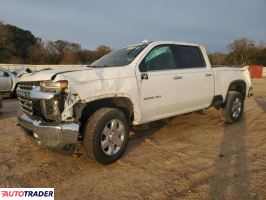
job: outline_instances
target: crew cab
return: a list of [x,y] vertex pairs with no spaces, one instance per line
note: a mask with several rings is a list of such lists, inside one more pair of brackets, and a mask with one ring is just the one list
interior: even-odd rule
[[17,93],[23,113],[18,118],[19,123],[35,140],[38,144],[61,151],[71,150],[77,142],[81,142],[87,156],[96,160],[103,164],[109,164],[119,159],[125,150],[129,139],[129,128],[135,126],[178,115],[208,108],[212,106],[222,111],[226,123],[236,123],[242,116],[245,98],[252,94],[250,75],[246,67],[212,67],[205,49],[202,45],[178,42],[157,41],[155,42],[148,42],[130,46],[111,52],[88,66],[62,69],[48,70],[25,75],[21,78]]

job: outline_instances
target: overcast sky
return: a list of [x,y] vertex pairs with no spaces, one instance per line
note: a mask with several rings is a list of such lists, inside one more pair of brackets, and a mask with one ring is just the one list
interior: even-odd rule
[[246,37],[257,42],[266,41],[266,0],[86,0],[0,0],[0,19],[6,23],[12,24],[31,31],[35,36],[40,37],[45,41],[61,39],[73,42],[80,43],[83,48],[93,49],[102,44],[108,45],[115,49],[129,44],[142,42],[144,39],[153,40],[168,40],[194,42],[204,44],[210,52],[217,51],[226,51],[227,44],[238,38]]

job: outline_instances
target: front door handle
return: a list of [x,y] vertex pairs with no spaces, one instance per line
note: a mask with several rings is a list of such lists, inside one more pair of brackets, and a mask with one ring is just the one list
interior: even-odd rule
[[174,80],[178,80],[184,78],[181,76],[177,76],[179,75],[173,77]]
[[141,73],[141,78],[142,80],[147,79],[148,79],[148,74],[147,73],[143,73],[142,75]]
[[208,77],[212,76],[212,73],[209,73],[205,74],[206,77]]

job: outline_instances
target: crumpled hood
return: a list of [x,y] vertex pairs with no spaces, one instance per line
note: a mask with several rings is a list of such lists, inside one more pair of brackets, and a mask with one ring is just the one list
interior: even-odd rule
[[125,81],[129,79],[135,79],[135,69],[131,67],[111,67],[101,68],[79,67],[73,67],[69,68],[61,68],[53,70],[46,70],[22,76],[19,82],[29,82],[36,81],[55,80],[53,81],[68,80],[68,88],[79,95],[81,99],[85,99],[93,96],[111,92],[116,93],[122,88],[128,88],[129,85],[125,82],[117,84],[116,85],[115,81],[120,80],[124,80]]
[[70,72],[80,71],[84,70],[88,70],[90,68],[83,66],[81,67],[67,67],[61,68],[61,67],[57,69],[49,69],[38,71],[36,72],[23,75],[19,80],[19,82],[24,82],[39,81],[52,80],[53,77],[54,79],[56,75],[59,74]]

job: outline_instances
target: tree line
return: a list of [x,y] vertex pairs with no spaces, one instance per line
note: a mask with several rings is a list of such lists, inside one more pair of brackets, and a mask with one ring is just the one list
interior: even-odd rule
[[229,53],[225,53],[217,52],[209,54],[209,56],[210,60],[213,65],[260,65],[266,66],[266,45],[263,41],[258,44],[246,38],[242,38],[234,41],[227,46]]
[[[44,42],[41,38],[35,37],[31,32],[12,25],[0,22],[0,63],[25,64],[89,64],[106,54],[111,52],[111,48],[102,44],[95,50],[82,49],[80,44],[63,40],[49,41]],[[258,64],[266,66],[266,44],[262,42],[260,44],[256,44],[255,42],[245,38],[241,38],[234,41],[227,46],[228,50],[228,53],[217,52],[213,53],[209,53],[210,62],[214,65],[241,65]]]
[[45,42],[40,38],[34,36],[31,32],[9,24],[5,24],[2,22],[0,22],[0,63],[25,64],[89,64],[106,54],[111,52],[111,48],[105,45],[101,45],[95,50],[82,49],[80,44],[67,41],[63,40],[49,41]]

